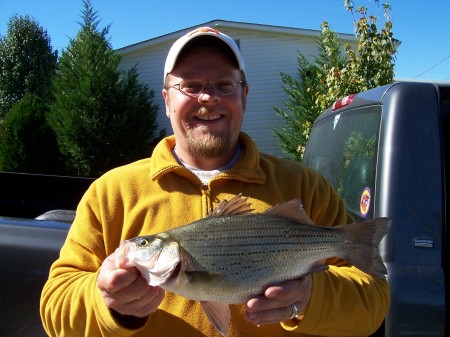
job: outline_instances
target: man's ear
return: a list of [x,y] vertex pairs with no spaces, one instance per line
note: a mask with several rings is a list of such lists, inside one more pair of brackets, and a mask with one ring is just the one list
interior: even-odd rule
[[242,102],[243,108],[243,112],[247,111],[246,110],[247,98],[249,90],[249,87],[247,83],[243,89]]
[[166,88],[163,88],[162,91],[162,95],[165,102],[166,111],[166,115],[170,120],[170,101],[168,91]]

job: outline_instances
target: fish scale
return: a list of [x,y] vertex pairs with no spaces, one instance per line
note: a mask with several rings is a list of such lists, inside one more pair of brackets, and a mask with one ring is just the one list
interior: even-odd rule
[[244,303],[253,297],[262,294],[268,286],[299,278],[307,274],[327,269],[326,259],[336,257],[346,261],[363,271],[376,277],[384,278],[387,272],[378,250],[378,244],[387,232],[390,224],[390,219],[378,218],[355,224],[345,224],[333,227],[322,227],[314,225],[305,212],[299,199],[295,199],[274,207],[263,213],[250,213],[250,205],[246,203],[246,199],[237,196],[229,201],[222,200],[208,217],[155,235],[138,237],[123,242],[116,252],[119,266],[123,268],[136,267],[148,283],[192,300],[200,301],[206,315],[222,335],[226,335],[231,317],[228,304]]
[[[222,216],[219,221],[213,218],[202,219],[187,226],[180,227],[166,232],[172,239],[177,241],[184,250],[189,253],[187,258],[189,269],[197,271],[206,271],[211,275],[224,275],[220,282],[214,277],[210,279],[209,286],[210,300],[227,303],[240,303],[261,292],[270,284],[275,284],[288,279],[298,278],[310,272],[317,260],[323,260],[339,253],[339,249],[343,249],[341,233],[334,231],[325,231],[320,227],[299,224],[288,219],[260,214],[240,216]],[[239,290],[243,280],[250,283],[245,291]],[[230,292],[223,292],[223,286],[233,288]],[[292,261],[288,265],[285,261]]]

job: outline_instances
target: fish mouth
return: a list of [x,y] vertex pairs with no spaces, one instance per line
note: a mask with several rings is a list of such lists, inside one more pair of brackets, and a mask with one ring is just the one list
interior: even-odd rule
[[170,275],[169,279],[173,279],[177,277],[179,274],[181,270],[181,264],[182,263],[178,262],[171,275]]

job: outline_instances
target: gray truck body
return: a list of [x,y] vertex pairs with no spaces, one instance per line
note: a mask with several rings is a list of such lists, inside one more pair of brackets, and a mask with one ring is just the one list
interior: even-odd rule
[[449,285],[448,252],[449,168],[450,130],[449,126],[450,94],[450,85],[403,82],[384,86],[355,95],[351,103],[336,109],[330,108],[319,116],[314,125],[307,143],[303,163],[322,173],[331,182],[341,195],[350,213],[358,220],[380,217],[388,217],[392,219],[390,231],[379,247],[388,269],[388,276],[391,292],[391,306],[382,328],[377,332],[377,336],[395,337],[402,336],[444,336],[450,330],[446,318]]
[[94,179],[83,178],[0,172],[0,273],[1,277],[0,296],[0,337],[42,337],[47,336],[42,326],[39,313],[39,304],[42,288],[48,277],[50,266],[57,259],[61,247],[64,242],[73,217],[67,210],[74,211],[82,195]]

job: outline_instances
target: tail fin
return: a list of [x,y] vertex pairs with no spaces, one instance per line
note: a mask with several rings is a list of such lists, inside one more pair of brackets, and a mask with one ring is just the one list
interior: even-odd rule
[[348,250],[344,259],[359,269],[369,274],[379,278],[384,278],[387,274],[387,270],[379,253],[378,246],[383,237],[385,236],[389,229],[391,222],[391,220],[387,218],[374,218],[374,219],[363,222],[344,225],[341,228],[346,238],[346,242]]

